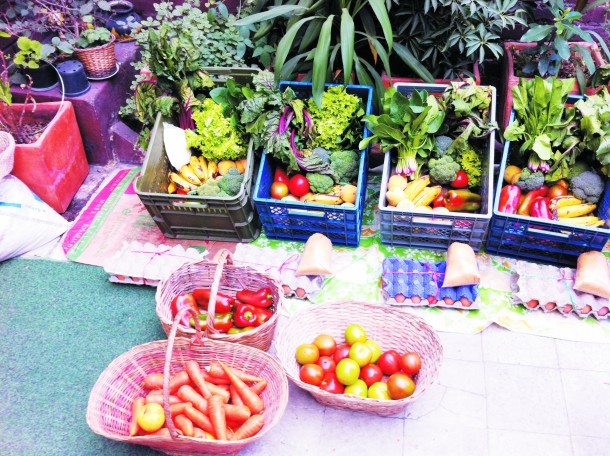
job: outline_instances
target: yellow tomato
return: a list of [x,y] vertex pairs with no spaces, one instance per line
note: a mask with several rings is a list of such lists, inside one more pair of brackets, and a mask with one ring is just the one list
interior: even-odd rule
[[154,432],[160,429],[164,425],[165,421],[165,416],[163,406],[157,403],[149,403],[144,406],[140,411],[138,415],[138,423],[141,428],[142,429],[147,432]]

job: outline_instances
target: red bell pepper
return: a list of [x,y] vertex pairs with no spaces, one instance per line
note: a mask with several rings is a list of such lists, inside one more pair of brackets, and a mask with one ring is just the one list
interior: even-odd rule
[[521,196],[521,190],[519,186],[513,185],[505,185],[501,191],[499,205],[498,210],[503,213],[514,214],[516,213],[520,202]]
[[[217,292],[216,298],[215,313],[228,313],[232,311],[232,308],[235,304],[235,298],[220,292]],[[211,293],[211,289],[196,289],[193,291],[193,295],[198,305],[202,307],[206,310],[208,310],[209,302]]]
[[256,325],[257,327],[263,324],[269,320],[274,314],[271,310],[263,308],[256,308]]
[[257,308],[251,305],[247,304],[238,304],[234,313],[234,318],[235,326],[240,327],[257,326],[257,314],[256,312]]
[[[200,325],[201,330],[203,331],[206,329],[207,325],[207,319],[208,315],[207,314],[203,314],[199,313],[198,318]],[[196,323],[193,317],[189,318],[189,323],[192,328],[196,328]]]
[[244,289],[236,293],[236,299],[246,304],[249,304],[261,308],[265,308],[271,306],[273,303],[273,296],[270,288],[266,287],[255,291]]
[[549,199],[544,197],[537,197],[532,203],[530,209],[530,216],[549,220],[553,219],[549,207]]
[[517,213],[519,215],[530,216],[530,208],[534,200],[539,197],[545,197],[548,191],[548,187],[544,185],[538,189],[532,190],[526,194],[519,206]]
[[454,212],[458,211],[461,212],[473,212],[479,210],[482,198],[479,194],[471,192],[468,190],[449,190],[445,195],[445,206],[449,211]]
[[222,333],[227,333],[233,326],[233,318],[234,314],[230,313],[222,313],[214,315],[214,329]]
[[[172,316],[175,317],[177,314],[183,307],[187,307],[193,309],[199,315],[200,311],[195,299],[191,293],[184,293],[174,297],[171,303]],[[179,322],[188,327],[189,323],[190,313],[185,313]]]
[[434,199],[433,204],[433,208],[441,207],[445,207],[445,203],[444,194],[441,193]]

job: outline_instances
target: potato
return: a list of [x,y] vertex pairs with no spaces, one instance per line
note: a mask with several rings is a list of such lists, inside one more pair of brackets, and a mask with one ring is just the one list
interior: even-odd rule
[[218,171],[221,176],[224,176],[228,171],[228,170],[232,168],[236,168],[236,164],[234,161],[228,160],[223,160],[218,163]]
[[245,171],[247,163],[247,159],[239,159],[241,160],[236,160],[235,163],[236,168],[237,168],[240,172],[242,175]]
[[399,201],[396,207],[399,209],[407,211],[413,211],[415,208],[415,203],[409,199],[407,198],[406,198],[400,201]]
[[350,203],[355,203],[357,192],[357,187],[353,185],[349,184],[342,186],[340,194],[341,199],[345,202]]
[[386,198],[390,206],[397,206],[399,202],[405,199],[406,199],[406,194],[405,196],[404,191],[399,188],[395,187],[390,190],[386,192]]
[[388,190],[393,189],[391,188],[397,187],[401,189],[401,190],[405,190],[407,186],[408,182],[408,180],[404,176],[396,174],[394,174],[389,178],[388,185]]
[[504,175],[504,179],[506,183],[510,184],[514,184],[519,179],[521,172],[521,168],[518,167],[513,165],[510,165],[506,167]]

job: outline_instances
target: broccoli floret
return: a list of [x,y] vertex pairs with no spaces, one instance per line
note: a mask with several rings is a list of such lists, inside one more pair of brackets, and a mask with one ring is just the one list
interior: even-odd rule
[[240,192],[244,177],[237,168],[230,168],[226,174],[218,181],[218,185],[221,191],[224,191],[227,195],[232,196],[236,196]]
[[522,192],[528,192],[532,190],[538,189],[544,185],[545,181],[544,174],[540,171],[533,172],[528,168],[524,168],[521,173],[519,178],[515,184],[520,188]]
[[468,187],[473,188],[478,187],[480,184],[482,173],[482,162],[479,154],[472,147],[461,151],[457,154],[456,160],[467,175],[468,179]]
[[592,171],[586,171],[571,179],[570,186],[572,193],[575,197],[590,203],[597,203],[605,187],[603,179],[596,173]]
[[430,179],[436,183],[442,185],[449,185],[456,179],[458,170],[460,172],[460,165],[454,161],[452,157],[448,155],[445,155],[438,159],[432,159],[428,161]]
[[330,158],[330,168],[336,173],[339,178],[339,183],[349,183],[358,175],[360,155],[356,152],[351,150],[344,150],[331,153]]
[[441,156],[444,156],[447,151],[450,147],[454,140],[451,137],[443,135],[441,135],[436,137],[436,148]]
[[195,193],[199,196],[226,197],[229,195],[220,189],[218,180],[210,179],[205,182],[205,183],[198,187],[195,191],[189,193]]
[[332,189],[334,185],[334,181],[330,176],[322,174],[316,173],[307,173],[306,177],[309,183],[311,192],[316,193],[329,193]]

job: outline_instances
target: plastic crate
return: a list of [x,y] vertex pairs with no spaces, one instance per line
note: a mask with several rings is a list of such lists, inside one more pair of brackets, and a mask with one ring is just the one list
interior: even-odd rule
[[[503,178],[510,154],[510,141],[505,141],[502,160],[497,185],[493,208],[493,215],[486,247],[487,252],[499,255],[537,262],[566,266],[574,266],[579,255],[584,252],[593,250],[601,251],[610,238],[610,229],[606,228],[571,225],[559,221],[543,220],[534,217],[503,213],[498,210],[501,189],[504,185]],[[604,194],[598,205],[598,214],[606,218],[610,207],[610,180],[607,180]],[[569,96],[567,101],[572,103],[583,97],[577,96]],[[509,123],[513,121],[515,114],[512,110]]]
[[[391,173],[391,151],[386,152],[384,162],[379,204],[381,242],[386,245],[401,247],[418,248],[436,250],[446,250],[452,242],[460,242],[468,244],[476,251],[480,250],[484,245],[492,214],[493,178],[493,163],[495,136],[493,131],[486,140],[486,148],[487,152],[483,157],[482,163],[481,192],[482,199],[480,213],[446,213],[405,211],[388,205],[386,201],[387,184]],[[415,90],[426,90],[431,94],[439,95],[449,86],[445,84],[428,84],[420,83],[406,84],[398,83],[394,85],[398,91],[408,96]],[[494,122],[496,114],[496,89],[492,87],[492,100],[490,110],[490,118]]]
[[[314,233],[321,233],[328,237],[334,244],[355,247],[359,246],[366,193],[368,151],[361,151],[358,176],[356,201],[353,207],[327,205],[321,204],[283,201],[270,198],[270,189],[273,182],[275,168],[271,158],[264,151],[262,156],[254,193],[254,201],[267,237],[273,239],[304,242]],[[358,96],[363,100],[366,114],[370,114],[372,110],[372,100],[373,90],[371,86],[347,85],[347,92]],[[280,89],[291,87],[299,98],[305,99],[311,97],[313,84],[304,82],[281,82]],[[363,137],[367,137],[369,133],[365,127]]]

